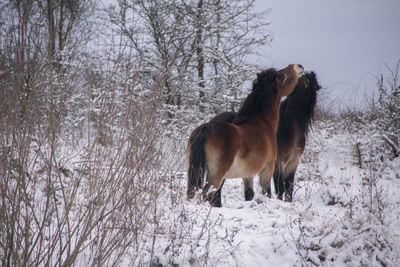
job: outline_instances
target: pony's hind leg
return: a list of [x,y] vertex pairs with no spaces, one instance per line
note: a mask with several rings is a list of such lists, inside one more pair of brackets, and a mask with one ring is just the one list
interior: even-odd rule
[[225,180],[224,179],[219,189],[217,189],[214,193],[209,196],[210,197],[209,201],[213,207],[222,207],[222,188],[225,182]]
[[[206,145],[207,165],[207,182],[203,190],[203,196],[205,196],[205,199],[209,201],[212,206],[217,207],[221,207],[221,191],[220,189],[222,186],[225,178],[234,161],[235,155],[237,152],[237,144],[231,142],[233,138],[224,138],[222,134],[221,134],[211,139]],[[212,186],[213,188],[213,192],[207,192]],[[234,133],[231,133],[227,136],[234,136]]]
[[267,162],[267,163],[264,168],[259,174],[259,179],[260,185],[262,189],[262,194],[267,194],[268,197],[271,197],[271,179],[273,174],[275,162]]
[[253,177],[248,177],[250,178],[243,178],[244,189],[244,193],[245,199],[246,201],[250,201],[252,200],[254,196],[253,181]]
[[294,185],[294,181],[295,171],[292,172],[284,178],[285,194],[285,201],[288,202],[292,202],[293,189]]
[[[225,181],[226,180],[222,180],[222,182],[218,185],[215,184],[217,183],[212,183],[211,180],[208,176],[206,184],[203,189],[203,196],[205,200],[210,202],[211,206],[216,207],[222,207],[221,195],[222,191],[222,187]],[[209,192],[209,190],[212,186],[213,187],[211,192]]]
[[[206,183],[203,189],[203,196],[205,200],[209,201],[212,206],[215,207],[220,207],[222,206],[221,197],[222,187],[225,181],[224,177],[229,169],[229,165],[225,166],[221,165],[219,166],[214,166],[210,168],[208,168],[207,174]],[[212,191],[208,190],[212,187]],[[215,167],[219,167],[220,168],[215,168]]]

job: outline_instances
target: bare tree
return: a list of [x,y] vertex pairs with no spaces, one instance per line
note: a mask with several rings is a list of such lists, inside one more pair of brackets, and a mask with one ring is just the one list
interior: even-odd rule
[[243,94],[243,84],[250,80],[257,66],[247,63],[248,56],[256,53],[256,48],[269,42],[269,36],[267,30],[266,12],[254,12],[254,1],[241,0],[235,1],[220,0],[216,1],[201,0],[185,1],[170,0],[156,1],[138,1],[119,1],[119,6],[109,9],[110,18],[128,40],[136,52],[144,55],[145,63],[150,71],[157,72],[154,63],[162,61],[162,66],[168,66],[171,62],[171,55],[178,55],[169,75],[164,93],[165,97],[165,103],[171,108],[170,117],[179,116],[173,112],[182,107],[189,109],[198,110],[194,107],[200,107],[201,112],[209,111],[213,112],[226,107],[220,106],[228,101],[238,103]]
[[[174,216],[182,221],[172,226],[162,225],[161,218],[167,218],[159,204],[161,194],[170,194],[175,206],[181,202],[179,191],[180,178],[170,174],[171,170],[176,173],[182,163],[183,147],[178,141],[171,152],[165,120],[174,125],[176,118],[187,120],[181,128],[190,124],[200,103],[204,112],[219,108],[213,98],[228,99],[233,92],[240,97],[239,89],[254,67],[245,63],[245,59],[253,47],[264,43],[266,39],[250,39],[250,33],[265,26],[264,20],[251,20],[250,9],[253,1],[171,1],[118,1],[119,6],[108,13],[113,25],[109,25],[94,8],[93,1],[47,0],[2,1],[0,5],[0,259],[2,266],[71,265],[75,264],[116,265],[125,260],[137,265],[146,264],[156,259],[156,242],[161,234],[164,239],[173,241],[171,255],[175,256],[181,250],[180,243],[193,225],[176,234],[187,223],[184,205]],[[204,232],[191,244],[196,248],[200,239],[209,239]],[[208,216],[204,216],[204,225],[208,225]]]

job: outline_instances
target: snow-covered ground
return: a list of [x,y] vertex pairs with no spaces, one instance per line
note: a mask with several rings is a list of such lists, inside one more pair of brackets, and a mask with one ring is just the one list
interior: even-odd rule
[[230,179],[224,185],[222,208],[212,208],[207,204],[198,200],[186,201],[184,192],[186,188],[186,175],[182,173],[175,189],[177,199],[170,205],[165,205],[164,214],[164,233],[156,243],[155,262],[165,265],[194,266],[310,266],[316,265],[329,266],[400,266],[400,159],[375,159],[379,144],[378,139],[367,132],[368,124],[359,128],[351,127],[346,122],[330,121],[316,121],[308,137],[308,143],[295,177],[294,201],[290,203],[279,201],[275,196],[270,199],[260,194],[261,190],[256,177],[255,185],[256,194],[253,201],[245,202],[243,194],[243,187],[241,179]]
[[[110,266],[114,264],[121,266],[329,266],[400,266],[400,158],[395,158],[385,147],[373,121],[362,120],[357,123],[345,118],[316,120],[308,137],[308,142],[295,178],[294,202],[289,203],[263,196],[256,177],[254,200],[244,201],[242,179],[227,180],[223,189],[222,208],[213,208],[198,196],[188,202],[186,198],[187,177],[184,168],[184,142],[171,142],[169,137],[154,130],[155,140],[150,134],[151,124],[127,151],[122,144],[118,150],[113,146],[98,145],[87,152],[77,146],[77,152],[62,142],[56,154],[58,159],[54,174],[46,177],[46,155],[52,150],[44,145],[33,150],[39,156],[28,177],[30,197],[9,202],[16,205],[27,204],[20,217],[30,214],[35,218],[29,228],[36,243],[18,241],[20,249],[33,250],[32,255],[27,261],[30,265],[57,265],[69,261],[77,266],[92,265]],[[9,185],[17,180],[18,169],[16,164]],[[12,265],[25,266],[14,258]],[[20,237],[26,232],[20,231]]]

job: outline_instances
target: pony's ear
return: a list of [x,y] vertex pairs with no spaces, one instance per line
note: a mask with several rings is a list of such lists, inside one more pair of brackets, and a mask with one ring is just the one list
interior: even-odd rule
[[276,78],[276,80],[282,83],[284,83],[286,81],[287,77],[286,73],[282,72],[280,74],[279,72]]

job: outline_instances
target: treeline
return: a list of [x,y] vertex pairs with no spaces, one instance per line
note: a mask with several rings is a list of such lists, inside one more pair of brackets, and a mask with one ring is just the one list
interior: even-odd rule
[[[80,139],[75,130],[81,130],[89,112],[91,124],[100,129],[96,122],[102,99],[108,103],[112,97],[118,104],[117,116],[127,104],[126,99],[148,97],[155,84],[161,87],[160,107],[166,115],[166,123],[172,123],[185,117],[190,121],[210,112],[237,108],[246,91],[243,85],[252,79],[257,66],[248,62],[248,56],[256,54],[257,48],[270,42],[266,13],[254,10],[254,1],[244,0],[231,1],[213,0],[178,1],[174,0],[156,1],[133,1],[119,0],[105,6],[96,5],[96,1],[7,1],[1,7],[1,73],[2,93],[7,105],[13,105],[11,95],[18,94],[16,108],[22,112],[27,101],[37,98],[40,113],[48,116],[53,108],[59,123],[64,125],[68,135],[73,135],[73,140]],[[44,103],[48,99],[52,104]]]

